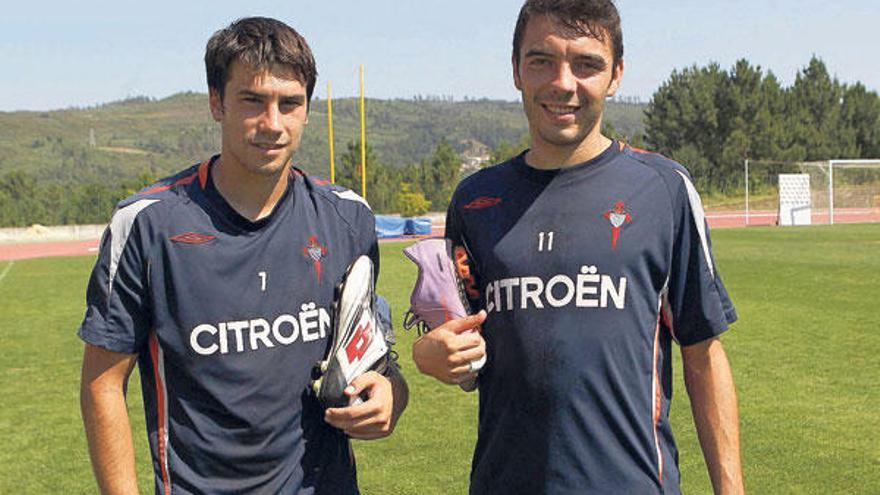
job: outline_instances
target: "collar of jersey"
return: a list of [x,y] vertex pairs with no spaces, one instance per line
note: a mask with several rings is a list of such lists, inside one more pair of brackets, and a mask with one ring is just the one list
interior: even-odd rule
[[512,160],[512,165],[516,171],[531,180],[545,184],[557,177],[572,177],[577,176],[587,171],[592,171],[610,162],[621,153],[621,148],[617,140],[612,140],[611,144],[603,151],[598,155],[587,161],[567,167],[548,170],[538,169],[533,167],[527,163],[525,157],[529,150],[526,150]]
[[215,155],[210,161],[208,169],[208,177],[206,181],[205,191],[205,195],[211,205],[220,215],[224,219],[235,226],[243,230],[250,231],[258,231],[270,223],[279,213],[282,207],[288,200],[292,192],[295,180],[289,179],[288,186],[282,196],[278,201],[269,215],[256,221],[252,221],[238,213],[226,200],[217,189],[213,181],[213,167],[220,155]]

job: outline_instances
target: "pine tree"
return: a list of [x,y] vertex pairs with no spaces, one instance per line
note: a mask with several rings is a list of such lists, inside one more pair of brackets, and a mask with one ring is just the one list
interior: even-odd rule
[[438,143],[429,159],[423,166],[425,167],[422,188],[431,204],[432,209],[439,211],[445,211],[459,179],[461,160],[456,151],[444,138]]

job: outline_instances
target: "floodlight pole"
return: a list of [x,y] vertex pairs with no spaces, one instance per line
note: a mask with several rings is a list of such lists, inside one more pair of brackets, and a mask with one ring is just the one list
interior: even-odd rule
[[327,104],[328,126],[329,156],[330,178],[331,183],[335,183],[335,171],[334,148],[332,113],[332,105],[331,84],[328,80],[327,87]]

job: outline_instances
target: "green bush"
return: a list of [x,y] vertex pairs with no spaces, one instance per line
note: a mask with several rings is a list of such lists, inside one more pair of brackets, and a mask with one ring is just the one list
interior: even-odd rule
[[401,191],[397,195],[396,200],[400,214],[405,217],[419,216],[425,214],[430,207],[430,203],[421,192],[411,192],[408,183],[401,183]]

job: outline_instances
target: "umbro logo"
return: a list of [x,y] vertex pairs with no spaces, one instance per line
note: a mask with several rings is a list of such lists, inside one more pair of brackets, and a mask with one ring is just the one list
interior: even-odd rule
[[216,237],[211,235],[201,234],[193,232],[187,232],[169,238],[171,241],[180,243],[189,244],[202,244],[210,242],[216,239]]
[[483,196],[475,199],[470,202],[462,207],[465,209],[482,209],[492,207],[497,205],[502,202],[502,198],[494,197]]

